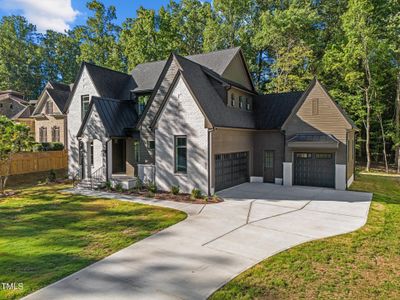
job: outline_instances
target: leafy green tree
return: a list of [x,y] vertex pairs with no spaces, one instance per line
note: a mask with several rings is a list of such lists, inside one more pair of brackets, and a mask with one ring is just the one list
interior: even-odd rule
[[86,5],[88,9],[94,13],[94,16],[89,17],[85,25],[79,26],[74,29],[74,34],[78,40],[80,45],[80,54],[78,58],[78,63],[85,61],[91,62],[98,65],[121,71],[126,71],[126,61],[122,54],[122,50],[118,38],[121,28],[113,22],[116,18],[116,10],[114,6],[105,7],[105,5],[99,1],[95,0],[91,0]]
[[0,89],[4,90],[9,89],[17,90],[25,94],[27,98],[35,98],[40,92],[42,78],[41,71],[41,64],[40,49],[37,43],[41,36],[36,33],[35,26],[27,22],[26,18],[19,16],[6,16],[1,19],[0,24]]
[[76,39],[73,35],[73,32],[60,33],[49,30],[44,36],[41,43],[42,57],[42,75],[46,81],[52,80],[65,82],[66,83],[70,83],[74,82],[75,77],[79,69],[79,65],[77,61],[80,54],[80,50],[79,45]]
[[9,119],[4,116],[0,116],[0,192],[4,194],[7,181],[8,177],[9,177],[12,158],[12,155],[19,152],[31,150],[33,143],[33,138],[31,134],[28,126],[21,124],[16,123]]
[[313,76],[311,68],[314,58],[314,54],[312,49],[313,39],[316,35],[316,25],[319,20],[317,13],[309,4],[304,4],[294,1],[294,3],[283,9],[275,9],[266,11],[261,14],[260,21],[260,28],[255,35],[253,42],[254,46],[258,49],[264,49],[268,56],[270,63],[269,82],[267,83],[266,90],[272,92],[281,92],[297,90],[301,90],[305,88]]

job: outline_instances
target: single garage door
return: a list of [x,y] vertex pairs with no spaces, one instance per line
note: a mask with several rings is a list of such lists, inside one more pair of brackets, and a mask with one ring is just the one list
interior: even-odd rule
[[313,186],[326,187],[335,187],[335,157],[334,153],[323,153],[301,152],[296,152],[294,155],[294,184],[297,185]]
[[220,154],[215,155],[215,189],[216,191],[220,190],[236,185],[243,183],[248,181],[249,174],[248,169],[248,152],[236,152],[238,153]]

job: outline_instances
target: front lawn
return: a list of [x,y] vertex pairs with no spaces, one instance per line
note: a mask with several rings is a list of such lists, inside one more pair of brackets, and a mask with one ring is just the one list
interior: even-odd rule
[[[67,187],[62,185],[50,185],[24,189],[14,196],[9,198],[0,198],[0,299],[14,299],[30,293],[68,275],[152,234],[176,223],[186,218],[186,214],[175,210],[107,199],[99,199],[62,193],[61,190]],[[6,290],[2,283],[12,283],[23,284],[23,289]]]
[[381,299],[400,299],[400,178],[393,178],[381,176],[360,175],[352,186],[353,190],[374,192],[374,196],[366,226],[356,232],[312,242],[301,245],[267,259],[240,275],[210,297],[214,299]]

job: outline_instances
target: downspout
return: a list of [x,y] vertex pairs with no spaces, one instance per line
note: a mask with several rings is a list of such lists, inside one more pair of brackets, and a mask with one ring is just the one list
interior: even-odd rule
[[211,130],[210,128],[208,131],[208,168],[208,196],[212,196],[211,193],[211,168],[212,160],[211,162],[212,156],[211,158],[212,146],[212,133],[215,129],[213,126]]

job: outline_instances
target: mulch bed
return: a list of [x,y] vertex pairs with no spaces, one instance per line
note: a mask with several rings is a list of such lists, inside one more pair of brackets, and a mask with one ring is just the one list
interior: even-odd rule
[[128,191],[118,192],[112,189],[112,192],[128,195],[149,198],[160,200],[166,200],[185,203],[198,204],[213,204],[223,202],[223,199],[217,196],[215,197],[208,197],[204,196],[204,198],[196,199],[192,199],[190,194],[181,193],[177,195],[174,195],[171,193],[163,191],[159,191],[155,193],[152,193],[145,189],[139,191],[134,190]]

